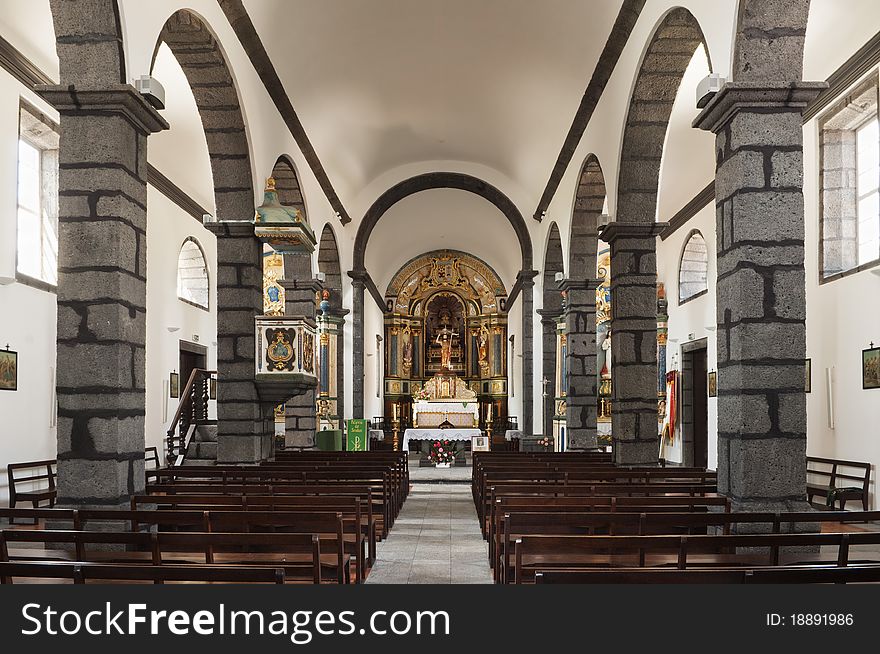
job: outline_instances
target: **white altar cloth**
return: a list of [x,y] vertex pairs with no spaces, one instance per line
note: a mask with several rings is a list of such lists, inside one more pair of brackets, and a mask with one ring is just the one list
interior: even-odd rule
[[447,401],[417,401],[413,406],[413,417],[417,424],[425,428],[437,427],[443,422],[448,420],[457,428],[471,428],[479,417],[479,403],[475,400],[449,400]]
[[446,429],[422,429],[410,428],[405,431],[402,447],[403,451],[408,451],[408,444],[410,440],[445,439],[456,441],[470,441],[472,437],[482,435],[481,430],[475,428],[469,429],[452,428]]

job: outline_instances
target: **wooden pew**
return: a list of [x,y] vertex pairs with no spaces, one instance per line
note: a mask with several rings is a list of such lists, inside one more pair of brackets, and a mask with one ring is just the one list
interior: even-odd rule
[[156,584],[171,582],[206,583],[238,583],[285,584],[285,568],[249,566],[163,565],[113,564],[108,563],[43,561],[9,561],[0,563],[0,578],[3,584],[12,584],[14,579],[29,579],[70,580],[75,584],[84,584],[92,580],[100,582],[146,582]]
[[[0,530],[0,561],[65,561],[128,564],[142,564],[146,561],[155,566],[177,562],[189,565],[200,563],[211,565],[231,564],[237,567],[248,565],[260,565],[264,567],[281,567],[285,571],[286,579],[322,583],[321,567],[328,562],[326,556],[322,557],[319,537],[313,534],[264,533],[169,532],[110,532],[47,530]],[[45,549],[29,548],[10,549],[10,543],[42,544]],[[114,551],[96,550],[95,546],[103,548],[112,547]],[[73,546],[72,552],[59,548]]]
[[535,573],[535,584],[745,584],[749,583],[770,584],[817,584],[880,583],[880,565],[865,564],[844,567],[834,566],[795,566],[737,569],[733,568],[687,569],[599,569],[591,570],[573,569],[540,570]]
[[[9,508],[15,508],[19,502],[30,502],[33,508],[37,508],[41,502],[47,502],[50,507],[54,506],[57,494],[56,484],[57,464],[55,460],[40,461],[8,464],[7,469],[9,500]],[[22,490],[23,485],[37,485],[37,488],[30,490]]]
[[[620,536],[528,536],[517,540],[514,552],[514,584],[533,582],[535,571],[556,568],[568,568],[675,566],[680,569],[691,567],[734,567],[779,566],[782,562],[802,564],[806,561],[813,565],[827,563],[821,557],[795,552],[793,548],[817,548],[830,546],[837,549],[836,560],[831,563],[841,567],[848,565],[851,546],[880,544],[880,532],[849,532],[841,533],[761,534],[738,535]],[[749,553],[736,553],[745,549]]]
[[[833,509],[836,502],[840,502],[840,510],[844,510],[847,500],[860,500],[862,504],[862,511],[868,511],[871,464],[866,462],[859,462],[807,456],[807,499],[811,504],[816,496],[825,498],[828,506]],[[817,476],[821,481],[814,481]]]

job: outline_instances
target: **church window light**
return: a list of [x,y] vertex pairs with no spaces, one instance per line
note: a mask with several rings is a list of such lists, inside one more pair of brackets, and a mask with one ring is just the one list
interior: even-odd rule
[[821,177],[821,267],[823,280],[827,281],[849,272],[857,271],[880,263],[880,124],[878,120],[878,78],[876,73],[854,88],[820,119]]
[[36,280],[52,286],[57,285],[58,267],[58,158],[59,136],[57,126],[35,109],[23,104],[20,111],[20,125],[18,145],[17,176],[17,227],[16,270],[20,281]]
[[679,300],[680,304],[704,294],[708,291],[708,250],[707,245],[700,231],[693,231],[689,236],[685,244],[682,254],[679,271]]
[[179,253],[178,264],[177,289],[179,299],[206,310],[209,308],[209,283],[207,265],[202,249],[196,240],[189,237],[183,244]]

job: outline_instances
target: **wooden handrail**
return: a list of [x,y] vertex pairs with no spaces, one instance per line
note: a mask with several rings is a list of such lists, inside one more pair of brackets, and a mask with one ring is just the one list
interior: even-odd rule
[[217,370],[210,370],[197,368],[192,371],[188,380],[180,396],[180,402],[178,406],[166,435],[167,450],[166,455],[169,461],[175,458],[175,453],[172,452],[174,440],[179,427],[180,421],[185,410],[192,409],[192,391],[197,379],[202,375],[209,379],[213,376],[217,374]]

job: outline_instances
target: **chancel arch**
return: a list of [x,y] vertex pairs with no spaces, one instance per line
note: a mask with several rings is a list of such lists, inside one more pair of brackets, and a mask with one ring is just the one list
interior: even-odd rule
[[[522,336],[516,347],[523,352],[530,352],[532,348],[533,277],[536,273],[530,269],[533,264],[531,239],[527,225],[516,205],[500,190],[478,178],[458,173],[440,172],[421,175],[400,182],[381,195],[365,214],[355,239],[353,270],[349,272],[353,288],[353,360],[354,364],[353,385],[353,411],[356,418],[364,415],[364,292],[371,283],[374,290],[371,294],[375,299],[379,292],[366,268],[365,259],[372,235],[381,218],[400,202],[423,192],[441,189],[462,191],[483,198],[498,210],[512,229],[519,251],[520,268],[515,285],[517,292],[516,301],[522,303]],[[531,430],[532,414],[532,383],[533,365],[530,357],[523,357],[520,425]],[[501,309],[508,312],[509,306]]]
[[492,436],[493,427],[506,424],[507,415],[507,315],[502,306],[508,294],[504,283],[492,267],[476,256],[455,250],[437,250],[425,253],[409,261],[394,275],[385,292],[386,310],[384,318],[384,414],[406,426],[436,428],[447,422],[456,427],[484,429]]

